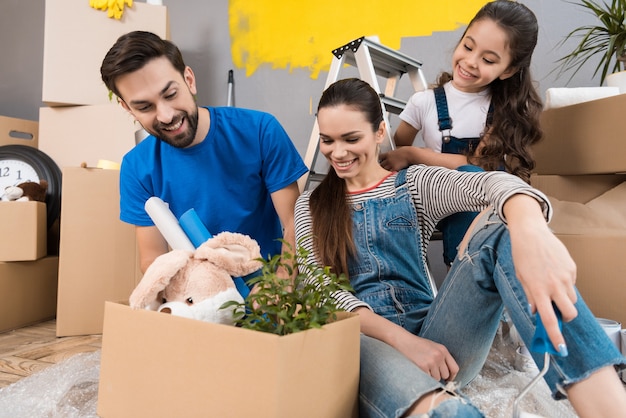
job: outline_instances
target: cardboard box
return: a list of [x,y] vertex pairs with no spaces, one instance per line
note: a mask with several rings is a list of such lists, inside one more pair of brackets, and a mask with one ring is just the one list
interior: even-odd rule
[[62,207],[60,226],[59,271],[57,321],[57,336],[98,334],[102,333],[105,301],[127,300],[129,296],[141,277],[136,246],[134,227],[119,220],[119,171],[111,170],[80,168],[64,168],[63,173]]
[[554,215],[550,225],[556,235],[566,246],[577,265],[577,287],[595,316],[626,323],[626,259],[623,255],[626,244],[626,175],[599,175],[595,176],[532,176],[531,184],[546,193],[551,199],[554,209]]
[[103,59],[120,35],[136,30],[143,30],[152,32],[165,39],[169,39],[168,15],[166,7],[137,2],[133,2],[133,7],[125,7],[122,19],[118,20],[107,17],[107,12],[91,8],[88,1],[64,0],[46,0],[45,7],[42,99],[48,106],[67,105],[89,105],[109,103],[108,90],[101,80],[100,69]]
[[577,288],[596,317],[610,319],[625,324],[626,320],[626,258],[623,251],[626,247],[626,231],[613,233],[606,231],[595,233],[588,233],[579,235],[569,234],[555,234],[564,243],[577,265]]
[[23,145],[38,148],[38,127],[39,125],[37,121],[33,121],[3,116],[0,116],[0,146],[9,145]]
[[123,304],[107,303],[103,338],[97,413],[104,418],[135,416],[242,417],[292,418],[321,417],[345,418],[357,416],[359,373],[359,316],[352,315],[319,329],[309,330],[286,336],[281,336],[229,326],[204,322],[145,310],[134,310]]
[[132,117],[117,104],[109,103],[104,105],[40,108],[40,126],[39,148],[53,159],[61,169],[65,167],[79,167],[83,162],[89,167],[96,167],[99,160],[105,160],[120,163],[124,154],[135,146],[135,131],[141,128],[140,124],[135,125]]
[[6,202],[0,202],[0,222],[2,233],[2,239],[0,239],[0,261],[27,261],[36,260],[43,257],[47,254],[47,219],[46,204],[42,202],[30,201],[24,201]]
[[56,310],[57,294],[57,286],[58,256],[49,256],[35,261],[13,262],[0,262],[0,333],[54,318]]
[[559,108],[547,109],[541,114],[541,123],[545,138],[533,147],[536,164],[535,173],[542,174],[574,175],[597,174],[610,174],[626,172],[626,131],[623,127],[624,111],[626,107],[626,94],[614,96]]

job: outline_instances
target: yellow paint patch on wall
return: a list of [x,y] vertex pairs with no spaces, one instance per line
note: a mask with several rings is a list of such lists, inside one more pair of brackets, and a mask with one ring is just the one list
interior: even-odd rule
[[263,65],[270,65],[274,69],[289,69],[304,68],[310,70],[312,78],[317,78],[320,72],[328,69],[332,60],[332,50],[362,36],[378,36],[381,43],[394,49],[400,49],[401,37],[429,36],[435,31],[453,31],[467,24],[486,0],[396,0],[392,1],[370,0],[319,0],[310,2],[287,0],[229,0],[229,21],[231,40],[231,52],[236,68],[245,68],[248,77]]

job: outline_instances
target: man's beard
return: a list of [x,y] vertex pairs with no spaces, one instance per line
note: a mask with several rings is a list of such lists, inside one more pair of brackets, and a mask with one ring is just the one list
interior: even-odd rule
[[[166,125],[155,123],[152,127],[152,134],[160,140],[174,147],[181,148],[185,148],[192,144],[196,135],[198,127],[198,110],[197,109],[191,114],[184,111],[177,115],[170,124]],[[187,127],[185,131],[175,136],[171,136],[167,130],[163,129],[164,126],[169,126],[177,124],[185,118],[187,125]]]

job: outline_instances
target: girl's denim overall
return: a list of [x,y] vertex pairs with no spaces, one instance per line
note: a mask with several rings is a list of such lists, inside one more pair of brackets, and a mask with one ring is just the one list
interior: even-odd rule
[[[473,152],[480,142],[481,137],[458,138],[450,134],[452,127],[452,120],[449,115],[447,100],[444,88],[442,86],[434,88],[434,92],[438,116],[438,121],[439,129],[442,134],[442,147],[441,152],[451,154],[464,154]],[[437,227],[442,233],[443,254],[444,262],[449,267],[457,254],[457,247],[463,238],[469,226],[478,213],[476,212],[461,212],[451,215],[441,220]],[[483,169],[474,165],[468,164],[455,168],[460,171],[483,171]],[[493,115],[493,107],[491,103],[488,111],[485,130],[490,125]]]
[[[536,320],[529,313],[527,300],[514,271],[508,229],[493,211],[481,214],[466,246],[455,260],[435,299],[426,275],[420,249],[419,223],[406,184],[403,170],[397,174],[396,185],[397,194],[394,198],[374,200],[353,205],[354,235],[358,257],[350,261],[351,283],[358,298],[370,304],[374,311],[413,333],[445,345],[460,366],[457,382],[462,386],[470,382],[480,371],[486,359],[501,319],[502,309],[506,307],[525,344],[530,347]],[[360,417],[399,417],[423,395],[443,386],[421,370],[410,360],[390,346],[373,338],[361,336]],[[573,320],[563,324],[563,332],[569,353],[566,358],[554,357],[545,379],[556,397],[562,397],[561,388],[585,378],[592,372],[607,365],[626,364],[624,359],[579,296],[576,306],[579,315]],[[481,416],[476,410],[463,400],[447,406],[458,410],[458,414],[450,413],[446,416]],[[543,366],[543,354],[533,354],[539,368]]]

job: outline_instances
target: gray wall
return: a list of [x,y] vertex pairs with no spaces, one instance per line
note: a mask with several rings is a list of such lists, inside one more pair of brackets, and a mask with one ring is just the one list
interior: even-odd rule
[[[41,101],[45,0],[0,0],[3,7],[0,19],[0,115],[37,120]],[[163,0],[169,11],[172,39],[181,49],[188,64],[193,68],[199,83],[198,100],[203,105],[219,106],[227,103],[227,74],[232,67],[228,21],[228,0]],[[236,106],[269,111],[280,120],[304,157],[314,119],[309,110],[309,97],[316,103],[321,94],[327,74],[323,72],[314,80],[306,70],[272,70],[267,66],[262,66],[250,77],[245,77],[245,71],[235,69],[234,97]],[[551,72],[555,66],[554,62],[566,49],[555,50],[556,45],[572,28],[588,23],[588,16],[563,0],[523,0],[537,15],[541,27],[538,45],[534,56],[533,73],[542,96],[548,87],[564,87],[568,77],[557,78]],[[433,82],[440,71],[449,69],[451,53],[461,34],[460,29],[456,32],[436,33],[429,37],[404,38],[399,50],[425,63],[424,71],[428,82]],[[436,241],[430,248],[433,273],[438,281],[446,274],[441,260],[441,243]],[[591,65],[569,82],[569,87],[598,86],[599,78],[592,78],[593,66]],[[401,80],[397,97],[408,98],[411,92],[408,80]],[[338,47],[351,39],[338,39]],[[381,0],[381,11],[389,5]],[[341,75],[351,74],[349,69]],[[329,64],[332,56],[329,50]]]
[[[0,115],[37,120],[41,101],[45,0],[0,0],[3,12],[0,17]],[[187,62],[194,70],[199,80],[199,103],[206,105],[224,105],[227,101],[227,74],[232,67],[228,22],[228,0],[164,0],[170,15],[172,40],[179,45]],[[321,93],[328,73],[322,72],[317,79],[311,79],[308,70],[272,70],[267,66],[263,66],[248,78],[243,70],[235,70],[234,105],[268,111],[278,117],[300,151],[304,156],[314,118],[309,111],[309,97],[313,98],[314,105]],[[555,66],[554,62],[566,49],[555,50],[556,44],[573,28],[587,22],[590,17],[564,0],[524,0],[538,17],[541,29],[537,48],[534,56],[533,71],[541,95],[549,87],[561,87],[566,85],[567,77],[556,78],[551,72]],[[451,52],[461,33],[460,29],[456,32],[436,33],[429,37],[403,38],[400,50],[424,63],[424,71],[428,81],[432,82],[440,71],[449,69]],[[599,77],[592,78],[593,66],[590,65],[569,83],[569,87],[599,85]],[[400,83],[398,96],[406,98],[410,95],[409,81]],[[340,39],[337,46],[350,40]],[[386,3],[381,1],[381,10]],[[332,56],[329,50],[329,63]]]

